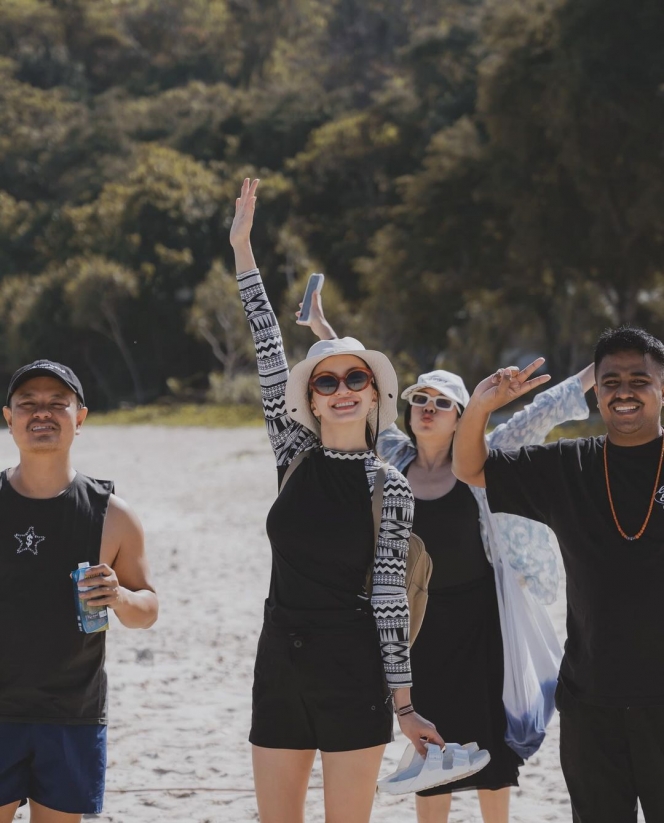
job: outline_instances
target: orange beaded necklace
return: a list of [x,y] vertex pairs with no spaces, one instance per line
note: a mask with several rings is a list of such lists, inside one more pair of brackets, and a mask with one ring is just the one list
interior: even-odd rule
[[643,534],[649,522],[652,512],[658,487],[660,475],[664,458],[664,436],[662,436],[662,445],[658,467],[655,479],[654,489],[651,497],[650,504],[644,523],[638,532],[632,536],[628,536],[622,528],[618,520],[611,493],[608,468],[608,437],[605,441],[604,450],[604,464],[606,487],[611,510],[615,524],[621,536],[628,541],[634,541],[639,539]]

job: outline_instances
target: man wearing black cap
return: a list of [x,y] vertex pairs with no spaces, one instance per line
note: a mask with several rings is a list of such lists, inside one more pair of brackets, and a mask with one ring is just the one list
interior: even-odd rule
[[12,377],[3,413],[21,456],[17,466],[0,473],[0,823],[10,823],[19,805],[29,799],[32,823],[79,823],[83,814],[99,814],[102,808],[106,759],[106,677],[104,669],[105,632],[86,634],[78,630],[71,573],[81,562],[91,564],[85,576],[93,579],[79,596],[94,605],[113,609],[121,623],[130,628],[147,628],[157,620],[158,602],[149,578],[140,522],[124,501],[114,495],[112,482],[94,480],[74,471],[70,459],[71,446],[87,415],[82,385],[71,368],[42,359],[19,369]]

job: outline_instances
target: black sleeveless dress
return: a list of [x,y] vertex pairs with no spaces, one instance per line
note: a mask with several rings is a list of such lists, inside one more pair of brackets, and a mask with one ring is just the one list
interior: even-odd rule
[[78,473],[68,488],[56,498],[36,499],[22,496],[13,489],[4,471],[0,476],[0,722],[76,724],[105,724],[107,720],[107,690],[105,669],[105,632],[85,634],[78,630],[73,585],[69,574],[82,562],[99,563],[103,525],[113,487],[111,482],[94,480]]
[[505,742],[506,718],[502,700],[503,678],[503,648],[493,571],[486,557],[480,531],[478,506],[468,486],[458,480],[449,493],[434,500],[415,499],[414,532],[422,538],[433,561],[427,608],[422,628],[411,650],[411,663],[413,675],[412,701],[418,712],[434,723],[443,737],[452,742],[465,743],[473,741],[491,753],[491,763],[479,772],[465,779],[418,793],[423,796],[446,794],[472,789],[496,789],[518,785],[518,770],[523,761]]

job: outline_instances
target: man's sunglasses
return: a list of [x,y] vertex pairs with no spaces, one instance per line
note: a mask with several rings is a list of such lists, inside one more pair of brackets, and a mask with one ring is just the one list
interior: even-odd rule
[[432,396],[423,392],[415,392],[408,397],[409,404],[413,406],[424,407],[430,402],[432,402],[437,410],[445,411],[455,407],[459,411],[458,405],[450,399],[441,395]]
[[371,370],[359,367],[355,367],[347,372],[345,376],[340,377],[332,373],[324,372],[318,374],[309,379],[309,387],[319,395],[328,396],[332,395],[336,393],[342,381],[351,392],[360,392],[366,388],[373,380],[374,376]]

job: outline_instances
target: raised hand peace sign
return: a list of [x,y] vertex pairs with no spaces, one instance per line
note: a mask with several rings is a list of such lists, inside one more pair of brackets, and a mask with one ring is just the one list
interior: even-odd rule
[[253,221],[256,202],[256,192],[260,179],[251,180],[247,178],[243,181],[240,197],[236,199],[236,210],[230,232],[230,242],[234,249],[240,247],[249,243]]
[[535,388],[549,381],[551,378],[549,374],[530,379],[531,375],[545,362],[544,358],[540,357],[520,371],[517,367],[501,368],[478,384],[473,394],[474,405],[480,405],[485,412],[494,411]]

